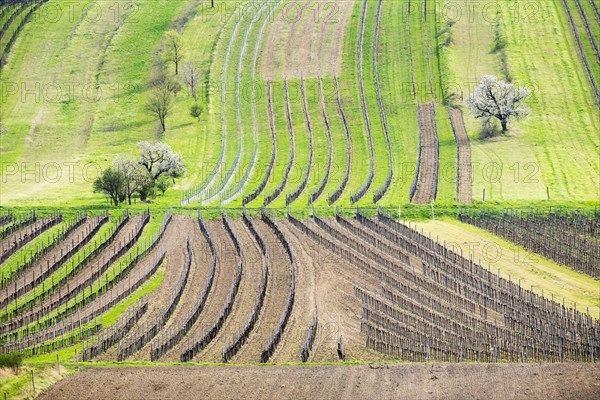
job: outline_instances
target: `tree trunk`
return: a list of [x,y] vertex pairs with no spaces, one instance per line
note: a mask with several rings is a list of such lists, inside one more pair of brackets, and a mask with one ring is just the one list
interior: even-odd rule
[[508,121],[507,119],[503,119],[501,120],[502,130],[504,133],[507,132],[508,128]]
[[178,75],[178,62],[176,59],[175,64],[175,74]]
[[166,130],[165,117],[161,117],[160,120],[160,121],[162,132],[163,134]]

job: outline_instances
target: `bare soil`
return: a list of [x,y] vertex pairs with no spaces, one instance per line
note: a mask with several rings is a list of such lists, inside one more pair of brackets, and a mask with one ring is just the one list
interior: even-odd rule
[[[186,240],[189,236],[192,242],[194,235],[194,220],[188,217],[180,216],[174,216],[172,220],[167,228],[162,242],[166,249],[167,255],[165,261],[165,275],[161,284],[157,290],[152,294],[152,300],[149,304],[149,309],[139,321],[136,325],[140,327],[146,324],[150,324],[154,323],[156,319],[162,317],[165,308],[173,293],[182,273],[186,254]],[[150,360],[149,343],[130,358],[133,360]],[[201,272],[201,270],[192,266],[184,294],[191,286],[195,271]],[[185,305],[184,295],[182,296],[179,305],[167,323],[167,326],[172,321],[177,311],[181,309],[182,304]],[[111,354],[106,354],[105,358],[110,359]]]
[[242,251],[244,266],[242,278],[239,290],[230,315],[221,329],[221,334],[214,339],[212,345],[213,353],[212,355],[213,359],[220,358],[220,350],[227,346],[231,345],[234,335],[243,328],[250,317],[255,306],[262,277],[263,263],[263,256],[256,242],[241,220],[237,220],[231,222],[233,228],[239,237],[242,244]]
[[321,75],[337,75],[341,69],[341,56],[344,36],[349,18],[353,10],[354,0],[338,1],[334,2],[327,0],[295,0],[284,5],[275,17],[275,21],[265,43],[263,54],[262,72],[265,79],[277,80],[283,78],[315,77]]
[[254,224],[258,233],[263,239],[266,245],[269,262],[269,274],[266,294],[261,314],[259,319],[249,337],[247,342],[240,351],[231,361],[235,363],[254,362],[259,362],[263,347],[269,340],[281,318],[286,307],[291,279],[290,264],[287,254],[281,243],[270,228],[262,220],[254,220]]
[[457,201],[466,204],[471,204],[473,200],[472,197],[472,173],[471,150],[469,138],[467,134],[461,110],[452,108],[450,111],[450,117],[457,145],[457,153],[458,157],[457,166]]
[[[290,223],[286,221],[281,221],[280,226],[289,239],[297,256],[298,270],[307,269],[314,274],[314,286],[308,288],[314,297],[314,303],[310,303],[297,302],[292,316],[291,323],[305,325],[295,330],[302,332],[301,337],[303,342],[314,312],[315,303],[318,311],[318,326],[317,333],[309,361],[326,362],[334,362],[339,360],[337,352],[338,338],[342,337],[347,361],[353,360],[360,361],[366,360],[373,361],[386,359],[384,355],[372,351],[366,348],[363,336],[360,331],[361,307],[360,301],[354,298],[353,291],[353,282],[358,281],[362,283],[371,279],[363,274],[358,268],[311,240]],[[319,232],[320,228],[311,221],[302,221],[315,231]],[[285,355],[292,356],[285,350],[288,338],[284,333],[284,342],[280,345]],[[292,359],[285,357],[286,361],[297,361],[300,354],[296,354]],[[304,316],[301,323],[297,322],[302,307]],[[297,287],[298,291],[307,290],[302,287]],[[283,357],[279,357],[277,361],[283,361]]]
[[[226,303],[234,281],[238,265],[238,257],[232,241],[226,230],[225,226],[221,220],[214,220],[207,223],[213,241],[216,247],[217,255],[217,264],[215,276],[212,288],[203,311],[195,325],[187,336],[182,342],[182,346],[189,344],[187,341],[199,340],[205,333],[209,329],[215,324],[223,308]],[[220,361],[222,348],[220,344],[221,338],[225,333],[221,330],[210,344],[196,357],[195,361]]]
[[[175,322],[183,323],[186,318],[193,312],[206,282],[211,267],[212,257],[208,243],[202,234],[197,220],[189,218],[186,221],[185,235],[189,238],[192,251],[192,260],[190,268],[190,274],[188,282],[177,307],[166,327]],[[160,360],[164,361],[179,361],[180,349],[183,342],[177,345]],[[184,246],[183,251],[183,256],[185,257],[186,250]],[[181,262],[183,267],[184,258]],[[179,274],[176,279],[179,279]]]
[[147,367],[91,368],[60,381],[38,398],[42,400],[145,399],[326,399],[500,399],[597,399],[600,395],[600,365],[568,364],[417,364],[314,366],[216,367]]
[[437,174],[438,158],[438,140],[436,128],[434,109],[432,103],[419,104],[419,122],[420,150],[419,173],[415,192],[412,201],[418,204],[427,204],[435,199],[435,191]]

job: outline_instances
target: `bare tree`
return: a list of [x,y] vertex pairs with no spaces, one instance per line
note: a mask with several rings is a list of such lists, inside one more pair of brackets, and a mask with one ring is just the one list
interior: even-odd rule
[[182,41],[181,36],[176,30],[171,30],[165,33],[164,52],[164,56],[165,62],[170,62],[174,63],[175,67],[175,74],[178,75],[179,65],[183,58],[183,50],[184,46]]
[[529,89],[525,87],[520,89],[515,88],[513,84],[503,81],[499,81],[495,76],[484,76],[480,81],[479,85],[466,101],[475,118],[484,118],[484,121],[488,121],[494,118],[498,119],[501,124],[503,133],[508,130],[508,123],[512,117],[521,118],[529,115],[529,108],[522,101],[530,95]]
[[196,100],[197,98],[196,87],[199,81],[200,77],[200,72],[196,66],[190,62],[184,65],[182,73],[182,77],[185,84],[189,87],[191,92],[191,96]]
[[146,105],[146,110],[159,120],[161,127],[161,131],[163,134],[166,130],[166,118],[173,105],[174,97],[173,85],[171,84],[169,79],[163,79],[153,85],[151,91],[149,99]]

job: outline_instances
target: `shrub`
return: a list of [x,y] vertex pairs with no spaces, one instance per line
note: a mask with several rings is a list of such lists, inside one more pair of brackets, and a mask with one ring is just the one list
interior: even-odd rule
[[203,110],[202,111],[202,106],[196,103],[190,107],[190,115],[193,117],[198,119],[199,120]]
[[0,354],[0,367],[9,368],[13,370],[15,374],[19,372],[19,368],[22,366],[23,356],[19,353],[8,353],[6,354]]

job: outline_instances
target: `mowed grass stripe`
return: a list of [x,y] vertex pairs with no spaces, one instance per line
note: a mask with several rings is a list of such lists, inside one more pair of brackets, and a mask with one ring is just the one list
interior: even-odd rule
[[343,49],[343,58],[342,73],[339,77],[338,82],[339,90],[352,140],[352,163],[350,177],[346,190],[339,202],[340,207],[350,206],[350,195],[355,194],[368,176],[371,162],[369,142],[362,114],[358,84],[359,77],[356,51],[358,44],[363,2],[355,1],[353,12],[349,19]]
[[392,148],[394,153],[395,174],[390,189],[381,201],[382,204],[395,204],[399,202],[403,203],[408,201],[408,195],[416,166],[418,147],[418,134],[416,101],[412,91],[412,77],[410,43],[408,28],[407,2],[388,1],[384,0],[381,21],[381,29],[379,41],[380,55],[379,69],[382,98],[391,135]]

